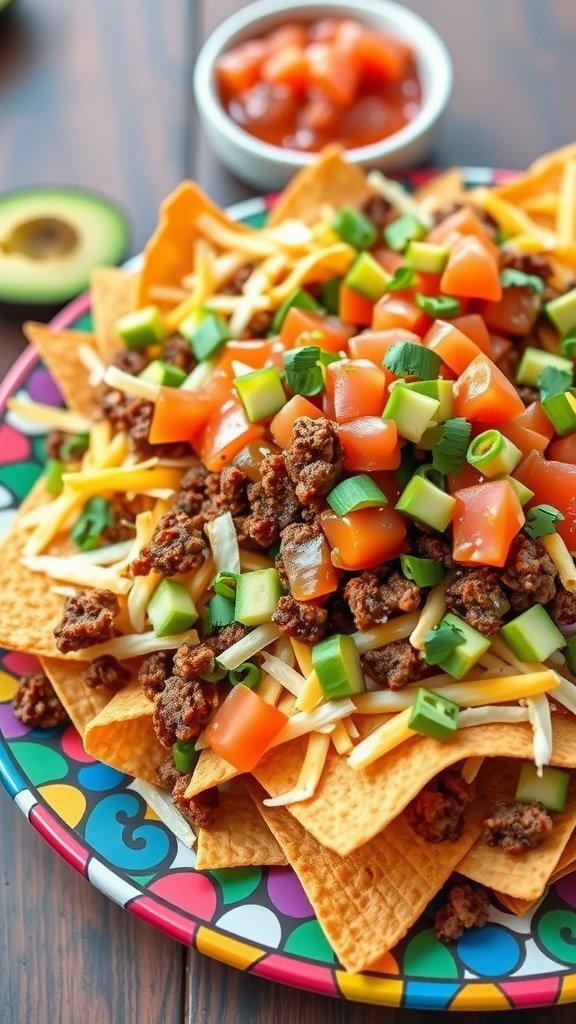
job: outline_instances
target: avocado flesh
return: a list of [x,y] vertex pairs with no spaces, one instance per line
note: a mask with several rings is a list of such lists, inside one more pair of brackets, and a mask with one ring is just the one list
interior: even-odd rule
[[87,287],[91,270],[97,265],[119,263],[126,254],[128,239],[127,223],[121,211],[101,196],[82,191],[54,188],[15,191],[0,197],[0,302],[55,303],[67,300]]

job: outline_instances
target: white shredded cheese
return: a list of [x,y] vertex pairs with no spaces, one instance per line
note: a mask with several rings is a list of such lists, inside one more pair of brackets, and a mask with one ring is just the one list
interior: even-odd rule
[[278,681],[291,693],[296,697],[299,697],[305,685],[306,681],[303,676],[284,661],[268,653],[264,653],[262,660],[262,668],[271,676]]
[[161,390],[160,386],[151,382],[125,372],[111,364],[106,370],[104,380],[107,385],[132,397],[138,397],[143,398],[154,403],[158,400]]
[[219,666],[229,671],[235,668],[258,653],[279,637],[281,633],[271,621],[257,627],[220,655],[216,659]]
[[271,744],[270,748],[275,747],[283,743],[313,731],[318,731],[327,726],[331,726],[355,711],[354,704],[347,698],[329,702],[308,713],[300,712],[292,716]]
[[271,807],[286,806],[307,800],[313,796],[321,777],[326,760],[330,743],[330,735],[314,732],[309,736],[306,754],[296,783],[293,789],[274,797],[270,797],[263,800],[264,805]]
[[77,350],[79,358],[89,373],[89,382],[92,387],[96,387],[103,381],[106,370],[106,365],[92,346],[84,342],[79,344]]
[[238,575],[241,571],[239,545],[235,525],[230,511],[226,511],[207,524],[205,528],[212,551],[217,572],[230,572]]
[[433,226],[433,217],[400,183],[383,175],[381,171],[373,170],[367,174],[367,183],[374,191],[385,199],[402,214],[409,214],[415,217],[425,227],[429,229]]
[[119,576],[117,572],[108,567],[90,564],[79,560],[74,557],[68,558],[62,558],[54,556],[24,556],[21,561],[23,566],[33,572],[40,572],[49,577],[55,579],[82,587],[91,587],[99,589],[109,589],[113,594],[126,595],[130,590],[134,581],[126,577]]
[[135,779],[130,788],[138,792],[158,817],[186,847],[192,847],[197,838],[189,825],[175,806],[169,793],[159,787],[155,786],[140,779]]
[[551,759],[553,743],[552,726],[550,707],[545,694],[541,694],[525,699],[530,722],[532,726],[533,738],[534,762],[536,766],[538,775],[542,776],[543,766],[549,764]]
[[71,660],[91,661],[103,655],[108,654],[122,660],[145,655],[162,650],[175,650],[184,643],[195,645],[199,642],[197,630],[189,630],[181,634],[159,637],[152,631],[141,634],[127,634],[96,645],[68,653],[67,658]]

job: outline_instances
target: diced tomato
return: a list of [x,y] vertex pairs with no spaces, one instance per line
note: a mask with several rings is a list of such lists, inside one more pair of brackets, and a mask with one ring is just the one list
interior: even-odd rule
[[390,275],[394,275],[395,271],[400,267],[405,265],[405,261],[402,255],[384,247],[378,247],[371,250],[373,256]]
[[372,325],[373,312],[375,307],[371,301],[350,288],[342,282],[340,286],[339,297],[339,317],[345,323],[360,326],[368,326]]
[[290,592],[297,601],[315,600],[335,591],[338,586],[338,576],[330,556],[330,550],[323,534],[317,533],[296,544],[283,545],[282,556],[284,568],[288,579]]
[[571,552],[576,552],[576,465],[571,463],[546,459],[538,452],[533,452],[514,470],[514,476],[534,492],[534,497],[529,504],[553,504],[566,518],[556,524],[557,532],[562,536]]
[[308,61],[303,46],[288,42],[284,47],[273,50],[262,66],[262,79],[271,83],[285,85],[300,94],[304,92],[309,80],[309,72]]
[[356,94],[360,75],[360,67],[358,59],[349,46],[343,46],[337,36],[333,43],[321,41],[315,42],[308,45],[305,52],[309,69],[310,82],[323,92],[329,100],[343,107],[348,107],[352,102]]
[[426,347],[435,352],[446,365],[457,374],[461,374],[472,361],[482,353],[479,347],[450,321],[436,320],[426,333],[423,339],[423,343]]
[[373,567],[393,557],[406,536],[406,525],[402,516],[388,505],[380,508],[364,508],[341,517],[328,510],[322,513],[320,517],[321,524],[332,550],[332,561],[337,567],[353,571]]
[[421,336],[431,323],[430,318],[423,313],[413,300],[400,297],[397,293],[388,293],[378,300],[374,308],[371,325],[374,330],[383,330],[395,328],[404,328]]
[[397,469],[400,463],[400,452],[395,421],[385,420],[378,416],[367,416],[358,418],[351,422],[340,425],[338,432],[340,442],[344,452],[344,467],[349,470],[368,472]]
[[251,340],[249,341],[229,341],[223,347],[217,363],[217,371],[223,371],[233,377],[234,373],[232,366],[232,361],[240,361],[256,369],[263,368],[270,359],[272,348],[271,342],[267,340]]
[[178,388],[163,387],[155,404],[149,434],[150,444],[159,444],[182,441],[188,441],[195,437],[205,425],[214,411],[214,404],[210,397],[203,393],[186,391]]
[[441,278],[441,290],[446,294],[493,301],[498,302],[502,295],[498,258],[487,247],[482,240],[471,234],[457,239],[451,247],[449,258]]
[[309,36],[312,41],[321,41],[332,42],[335,38],[338,30],[339,20],[333,17],[327,17],[311,23],[309,27]]
[[496,333],[490,332],[490,338],[492,346],[492,359],[499,365],[513,347],[513,342],[508,338],[506,338]]
[[463,206],[452,214],[444,218],[427,233],[426,240],[434,244],[441,244],[450,243],[458,236],[473,235],[486,242],[490,240],[483,224],[474,209],[470,206]]
[[361,71],[370,77],[383,82],[399,82],[408,75],[411,54],[408,46],[400,39],[365,30],[359,33],[355,42],[354,50],[359,60]]
[[437,296],[440,291],[440,275],[424,273],[419,272],[417,276],[415,287],[416,292],[429,296]]
[[497,480],[462,489],[454,494],[456,502],[452,521],[453,537],[453,557],[455,561],[468,566],[480,564],[503,568],[507,561],[511,543],[525,522],[525,516],[513,487],[508,480]]
[[201,460],[210,471],[217,472],[230,462],[233,457],[248,443],[264,436],[265,430],[263,426],[257,423],[251,423],[247,418],[244,410],[238,399],[230,398],[219,411],[210,418],[202,435],[199,439],[199,452]]
[[549,444],[549,438],[537,432],[526,427],[517,419],[501,426],[502,433],[526,456],[533,450],[544,452]]
[[334,131],[341,115],[341,108],[316,88],[311,88],[306,92],[310,99],[301,106],[299,117],[299,124],[301,128],[310,132],[315,135]]
[[512,287],[503,289],[500,300],[482,303],[479,310],[489,330],[520,336],[525,336],[531,332],[540,310],[542,297],[529,288]]
[[220,56],[215,63],[215,75],[220,88],[230,95],[236,96],[254,86],[259,79],[262,66],[268,54],[268,46],[264,40],[254,39],[239,45]]
[[376,365],[381,366],[384,359],[390,348],[403,341],[409,341],[415,344],[421,344],[422,342],[419,336],[412,332],[400,329],[390,329],[379,331],[368,331],[350,338],[348,346],[351,357],[355,359],[368,359]]
[[296,419],[300,417],[308,417],[314,419],[322,418],[323,412],[314,405],[306,398],[296,394],[283,406],[270,423],[270,431],[275,441],[284,449],[288,448],[291,442],[293,425]]
[[267,703],[252,690],[240,683],[233,687],[206,729],[206,742],[218,754],[241,772],[247,772],[253,769],[271,743],[278,735],[288,720],[287,716],[272,704]]
[[453,325],[475,343],[482,352],[491,358],[494,358],[490,336],[483,319],[478,313],[470,313],[450,320]]
[[369,361],[362,359],[358,360],[346,360],[330,363],[326,369],[326,392],[333,402],[334,416],[338,423],[345,423],[363,416],[379,416],[383,411],[386,399],[387,383],[386,373]]
[[478,485],[484,481],[484,477],[473,467],[469,463],[465,461],[456,473],[447,474],[447,480],[448,490],[451,495],[464,488],[469,488]]
[[455,415],[480,423],[496,426],[514,419],[524,411],[524,406],[513,385],[490,359],[482,355],[472,361],[459,377],[454,385],[454,399]]
[[307,33],[305,25],[295,22],[286,22],[286,23],[268,33],[265,39],[266,44],[270,53],[275,53],[289,46],[297,46],[301,48],[305,48],[307,41]]
[[290,349],[298,345],[298,340],[302,334],[306,334],[305,344],[315,344],[324,351],[337,352],[346,348],[347,339],[353,334],[353,329],[349,324],[343,323],[337,317],[318,313],[293,306],[288,311],[280,332],[280,340],[286,349]]
[[548,450],[548,457],[552,460],[556,460],[560,462],[568,463],[576,466],[576,434],[572,434],[557,440],[551,444]]
[[541,403],[538,401],[530,403],[519,417],[513,422],[517,423],[546,437],[551,441],[555,434],[554,427],[544,412]]

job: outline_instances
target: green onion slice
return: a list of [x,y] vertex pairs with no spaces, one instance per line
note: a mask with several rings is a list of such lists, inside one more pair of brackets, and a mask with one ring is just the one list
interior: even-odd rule
[[539,275],[529,274],[513,268],[505,268],[500,275],[500,281],[503,288],[518,287],[528,288],[536,293],[541,294],[545,291],[546,286],[544,281]]
[[321,368],[319,364],[320,350],[319,346],[305,346],[284,352],[284,365],[286,382],[294,394],[299,394],[303,396],[311,396],[319,394],[323,389],[323,377]]
[[420,466],[414,471],[414,476],[420,476],[427,480],[439,489],[445,491],[446,489],[446,483],[444,474],[437,470],[433,464],[427,463]]
[[566,661],[568,668],[572,675],[576,675],[576,636],[567,638],[566,645],[564,652],[566,657]]
[[88,450],[89,442],[89,433],[82,433],[77,435],[70,435],[60,444],[59,455],[62,461],[68,461],[72,459],[81,457]]
[[377,237],[377,231],[372,222],[362,212],[347,206],[340,209],[335,215],[331,223],[332,230],[337,234],[342,241],[359,250],[368,249],[373,245]]
[[338,516],[344,516],[353,511],[367,507],[379,507],[387,504],[387,497],[373,479],[367,474],[359,474],[339,482],[326,497],[327,502]]
[[412,581],[419,587],[426,587],[433,586],[442,581],[445,575],[445,571],[444,567],[441,563],[429,558],[423,558],[411,555],[401,555],[400,559],[401,567],[403,574],[407,579]]
[[538,377],[537,384],[542,401],[568,391],[572,385],[572,375],[566,371],[557,369],[559,368],[550,365]]
[[441,365],[440,357],[434,352],[421,345],[408,341],[404,341],[393,345],[388,351],[383,361],[383,366],[398,377],[416,377],[422,380],[437,380]]
[[60,494],[63,488],[62,474],[67,471],[67,467],[65,463],[57,459],[49,459],[46,464],[45,469],[44,483],[47,492],[55,497]]
[[405,488],[414,475],[416,468],[415,446],[411,444],[405,444],[400,451],[400,464],[394,475],[397,483],[401,490]]
[[499,430],[491,429],[480,433],[471,443],[468,449],[466,458],[470,465],[483,474],[491,477],[504,474],[509,475],[517,465],[522,456],[520,450],[507,438]]
[[561,342],[559,351],[561,355],[572,359],[576,358],[576,329],[572,328],[563,338]]
[[195,750],[195,741],[185,741],[179,740],[174,743],[172,747],[172,756],[175,767],[183,774],[191,774],[199,758],[199,751]]
[[215,664],[213,669],[199,673],[201,679],[210,683],[217,683],[226,677],[227,673],[227,670]]
[[114,514],[110,502],[98,496],[94,496],[85,503],[81,514],[74,526],[72,532],[72,539],[76,546],[85,551],[94,549],[99,546],[102,533],[114,523]]
[[445,659],[449,655],[463,642],[464,636],[461,630],[449,623],[441,622],[432,630],[426,634],[425,638],[424,659],[429,664],[441,664]]
[[247,661],[242,664],[235,669],[231,670],[229,674],[230,681],[232,685],[242,684],[252,689],[259,685],[262,675],[262,671],[259,665],[253,662]]
[[442,426],[441,435],[433,451],[433,458],[432,465],[439,472],[444,474],[458,472],[462,466],[466,457],[471,431],[471,425],[465,418],[457,417],[446,420]]
[[387,244],[392,251],[403,252],[410,240],[423,238],[426,233],[426,227],[415,217],[411,214],[404,214],[388,224],[384,230],[384,237]]
[[237,574],[232,572],[225,571],[221,571],[216,576],[212,585],[215,593],[234,602],[236,593]]
[[393,275],[388,282],[386,288],[387,291],[396,291],[403,290],[410,287],[413,283],[415,274],[414,270],[410,267],[406,266],[400,266],[395,271]]
[[541,504],[532,507],[527,514],[527,520],[523,530],[533,539],[550,535],[556,532],[556,524],[565,519],[564,515],[554,506],[546,504]]
[[428,315],[434,318],[450,319],[459,316],[461,312],[460,302],[455,297],[441,295],[435,296],[429,296],[418,293],[415,296],[415,301],[419,308]]

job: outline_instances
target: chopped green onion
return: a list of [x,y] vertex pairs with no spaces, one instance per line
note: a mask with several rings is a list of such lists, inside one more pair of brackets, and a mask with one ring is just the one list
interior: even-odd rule
[[235,378],[233,383],[250,422],[257,422],[275,415],[286,403],[286,397],[279,372],[275,366],[270,366],[247,373]]
[[440,665],[447,656],[453,653],[456,648],[464,641],[464,634],[460,629],[453,625],[442,621],[432,630],[428,632],[425,636],[424,658],[427,663],[433,665]]
[[548,366],[537,379],[537,386],[540,392],[541,401],[557,396],[567,391],[572,386],[573,376],[572,372],[561,370],[553,366]]
[[179,326],[179,332],[190,344],[197,360],[201,362],[210,359],[230,338],[228,327],[224,320],[214,312],[210,310],[200,310],[186,318]]
[[410,267],[406,265],[397,268],[392,276],[388,281],[386,287],[386,291],[390,292],[402,290],[408,288],[413,284],[415,271]]
[[224,597],[219,594],[215,594],[210,600],[206,606],[208,615],[207,630],[205,631],[209,634],[215,630],[231,624],[235,621],[235,607],[234,602]]
[[432,465],[434,464],[426,463],[419,466],[415,470],[414,476],[421,477],[429,481],[441,490],[446,491],[446,485],[445,476]]
[[408,727],[417,732],[443,742],[453,738],[457,729],[460,709],[458,704],[430,690],[420,687],[417,692],[408,723]]
[[228,673],[225,669],[215,664],[212,669],[199,673],[200,678],[205,681],[211,683],[216,683],[224,679]]
[[444,532],[452,519],[455,503],[455,499],[436,486],[422,475],[415,475],[405,488],[396,504],[395,508],[411,518],[430,526],[440,532]]
[[75,435],[71,435],[64,440],[60,445],[59,450],[60,459],[65,462],[75,458],[81,457],[88,450],[89,442],[89,433],[82,433]]
[[415,583],[419,587],[426,587],[433,586],[442,581],[445,576],[445,571],[444,567],[441,563],[429,558],[423,558],[411,555],[400,555],[401,568],[404,576]]
[[326,499],[330,506],[338,516],[344,516],[351,512],[362,508],[387,505],[387,498],[375,481],[368,474],[358,474],[358,475],[342,480],[327,494]]
[[572,675],[576,675],[576,635],[571,637],[567,638],[565,651],[566,663],[568,668]]
[[403,386],[408,389],[438,400],[440,404],[434,415],[434,419],[440,424],[453,417],[454,411],[453,382],[448,380],[440,379],[432,380],[403,382]]
[[500,275],[500,281],[503,288],[518,287],[528,288],[536,293],[541,294],[545,291],[546,286],[544,281],[539,275],[531,274],[512,268],[505,268]]
[[440,357],[434,352],[417,343],[405,341],[393,345],[387,352],[383,361],[383,366],[396,376],[405,377],[416,377],[422,380],[437,380],[441,365]]
[[45,471],[44,483],[46,491],[51,495],[56,496],[60,494],[63,488],[62,474],[68,470],[65,463],[57,459],[49,459],[46,464]]
[[262,671],[259,665],[253,662],[248,661],[243,663],[235,669],[231,670],[229,674],[230,681],[232,685],[242,684],[252,689],[258,686],[262,677]]
[[272,336],[279,334],[289,309],[293,306],[301,309],[305,309],[314,312],[323,313],[324,309],[310,293],[302,289],[298,289],[284,300],[278,308],[274,316],[269,333]]
[[419,308],[429,316],[434,318],[451,319],[459,316],[461,312],[461,306],[459,300],[453,297],[443,295],[433,296],[429,296],[418,293],[415,296],[415,301]]
[[340,209],[335,215],[331,223],[332,230],[337,234],[342,241],[357,249],[369,249],[377,239],[377,231],[373,224],[362,212],[347,206]]
[[458,472],[464,463],[471,433],[471,424],[465,419],[460,416],[446,420],[442,425],[442,433],[433,452],[433,458],[432,463],[435,469],[444,474]]
[[185,632],[198,620],[198,613],[190,595],[183,584],[179,581],[169,578],[165,578],[160,583],[148,601],[147,613],[157,636],[175,635]]
[[564,436],[576,431],[576,399],[570,391],[565,392],[551,396],[542,400],[542,408],[545,414],[555,428],[557,434]]
[[289,350],[284,353],[284,365],[286,382],[294,394],[305,396],[311,396],[319,394],[323,389],[323,375],[319,363],[321,351],[318,346],[311,345]]
[[522,506],[524,505],[534,497],[534,492],[512,476],[507,475],[502,478],[507,480],[514,490]]
[[370,253],[362,252],[357,258],[350,269],[344,280],[347,286],[371,301],[375,302],[386,292],[390,276],[382,266]]
[[114,523],[114,514],[110,502],[98,496],[94,496],[86,502],[81,513],[72,530],[72,539],[76,546],[85,551],[97,548],[100,544],[102,533]]
[[138,374],[139,378],[164,386],[173,387],[180,387],[188,375],[179,367],[159,359],[153,360]]
[[576,358],[576,329],[573,329],[568,332],[562,340],[560,344],[560,355],[573,360]]
[[191,740],[187,741],[177,740],[172,747],[172,756],[174,764],[177,770],[183,774],[190,774],[193,772],[201,752],[195,750],[195,741]]
[[384,238],[389,248],[397,252],[403,252],[410,240],[423,238],[427,231],[427,227],[411,214],[404,214],[388,224],[384,229]]
[[335,634],[316,644],[312,649],[312,664],[326,700],[335,700],[363,692],[366,688],[364,675],[358,650],[351,636],[340,634]]
[[235,600],[237,579],[238,577],[236,573],[220,571],[214,580],[212,586],[216,594],[233,601]]
[[522,458],[522,453],[514,444],[499,431],[494,428],[483,432],[476,437],[469,446],[466,457],[469,464],[479,471],[483,476],[492,477],[504,474],[510,474]]
[[329,314],[338,315],[340,298],[340,289],[343,278],[338,276],[332,278],[321,286],[320,295],[322,305]]
[[527,514],[527,520],[523,530],[533,539],[550,535],[556,532],[556,524],[565,519],[564,515],[554,506],[546,504],[541,504],[532,507]]
[[128,349],[141,349],[162,343],[166,336],[166,328],[162,312],[155,306],[151,305],[131,312],[117,320],[115,328]]
[[548,811],[559,814],[565,810],[572,773],[548,766],[543,766],[538,770],[535,764],[524,763],[522,766],[514,800],[523,803],[539,803]]
[[534,603],[530,608],[502,626],[500,631],[503,638],[512,650],[516,657],[523,661],[533,661],[540,662],[546,660],[552,653],[566,646],[566,640],[543,605]]

